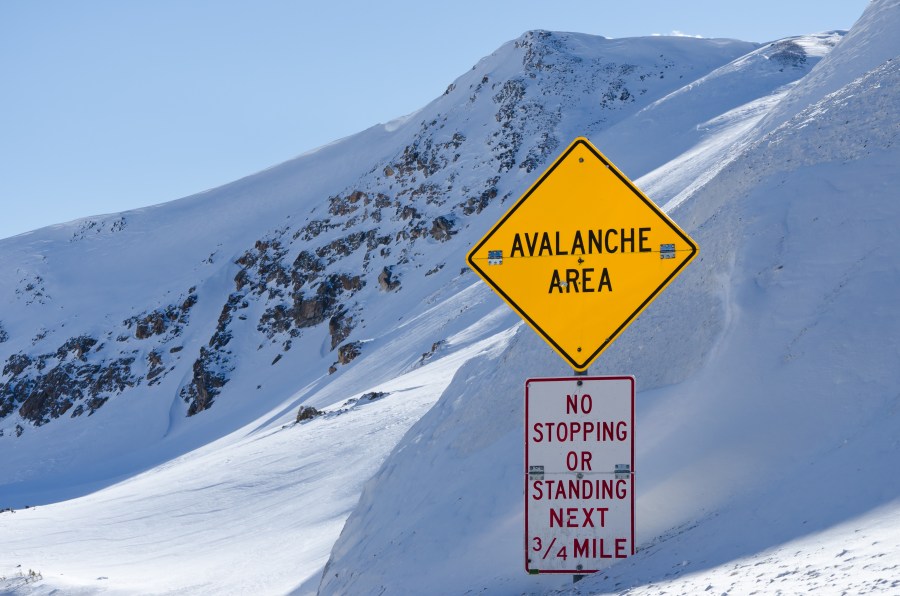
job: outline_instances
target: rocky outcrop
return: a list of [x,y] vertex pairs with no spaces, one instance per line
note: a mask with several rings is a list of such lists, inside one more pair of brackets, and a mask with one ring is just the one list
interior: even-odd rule
[[229,374],[235,369],[231,359],[231,352],[227,347],[233,337],[231,326],[236,312],[250,306],[243,293],[235,292],[230,295],[223,306],[218,319],[216,328],[207,345],[201,348],[199,356],[192,365],[192,377],[189,383],[181,388],[179,395],[188,405],[188,417],[192,416],[212,406],[215,398],[229,380]]
[[358,357],[361,353],[362,343],[358,341],[354,342],[350,342],[342,345],[338,348],[338,360],[331,365],[328,370],[329,374],[336,373],[338,364],[344,365],[348,364]]
[[322,415],[324,413],[319,410],[311,406],[301,406],[298,411],[296,417],[296,423],[307,421]]
[[345,365],[351,362],[361,354],[361,342],[353,342],[342,345],[338,350],[338,362],[343,365]]
[[[35,354],[20,352],[8,356],[3,368],[0,386],[0,419],[15,412],[36,426],[40,426],[66,414],[76,418],[86,413],[91,415],[111,398],[142,384],[157,385],[173,369],[166,366],[164,354],[175,354],[181,350],[181,345],[165,349],[165,343],[181,335],[189,319],[189,314],[198,301],[197,288],[191,288],[184,299],[176,303],[148,311],[122,321],[122,327],[106,332],[106,338],[116,337],[116,342],[106,343],[91,334],[70,337],[53,351]],[[134,342],[153,344],[145,359],[138,360],[135,354],[140,352]],[[35,337],[35,343],[44,339],[47,335],[43,333]],[[167,356],[173,361],[179,357]]]
[[465,201],[456,206],[467,216],[481,213],[498,195],[497,183],[499,182],[499,177],[496,176],[486,181],[485,188],[478,196],[471,196]]
[[146,378],[148,382],[148,385],[153,385],[159,382],[160,379],[165,370],[162,354],[155,350],[149,353],[147,358],[148,362],[148,372]]
[[370,199],[366,193],[358,190],[354,190],[345,196],[334,196],[329,199],[329,212],[335,216],[343,216],[354,212],[362,206],[369,204]]
[[257,240],[253,249],[247,251],[234,262],[242,267],[234,279],[237,292],[243,292],[246,286],[250,292],[259,295],[268,292],[270,299],[280,295],[281,288],[287,287],[290,283],[291,279],[283,260],[287,252],[279,240]]
[[243,294],[235,292],[230,295],[223,306],[218,319],[216,329],[208,344],[211,349],[219,351],[223,349],[230,341],[233,335],[229,327],[234,315],[237,310],[247,308],[249,305]]
[[346,274],[334,274],[327,276],[316,284],[313,292],[294,291],[291,295],[291,302],[277,304],[266,309],[259,322],[258,330],[270,338],[279,333],[289,333],[293,336],[297,336],[300,329],[315,326],[338,315],[343,316],[346,312],[346,308],[339,300],[343,294],[352,294],[362,288],[365,283],[360,275],[353,276]]
[[228,381],[226,374],[221,368],[222,363],[220,354],[205,347],[201,347],[199,358],[195,361],[192,367],[193,375],[190,382],[180,390],[180,397],[188,404],[187,417],[192,416],[212,406],[214,399]]
[[192,287],[189,291],[187,297],[179,304],[173,305],[147,312],[125,320],[123,324],[129,330],[134,328],[134,337],[138,339],[148,339],[154,336],[161,336],[171,331],[172,336],[179,336],[188,321],[189,313],[198,300],[198,296],[195,292],[196,288]]
[[119,216],[100,220],[90,219],[83,221],[78,227],[70,239],[70,242],[77,242],[89,237],[112,233],[117,233],[126,229],[127,225],[127,219],[123,216]]
[[436,120],[428,123],[423,123],[421,132],[411,144],[406,146],[398,159],[384,168],[385,176],[395,177],[402,182],[410,180],[416,173],[420,173],[426,177],[432,176],[460,158],[458,150],[467,138],[459,132],[454,133],[449,140],[442,142],[436,141],[433,135],[424,134],[439,124]]
[[354,326],[353,317],[348,315],[347,311],[343,309],[329,319],[329,333],[331,337],[331,348],[332,350],[345,339],[349,336]]
[[99,353],[103,347],[96,338],[84,335],[69,339],[55,351],[33,357],[23,353],[17,353],[9,356],[1,374],[7,379],[0,386],[0,419],[17,410],[22,417],[38,427],[69,412],[75,417],[87,412],[91,414],[112,396],[120,394],[128,388],[134,387],[142,380],[131,371],[136,358],[129,356],[121,356],[117,358],[103,358]]
[[423,352],[418,363],[419,365],[423,364],[431,359],[435,354],[435,353],[446,345],[447,341],[443,339],[433,343],[430,350],[427,352]]
[[378,280],[380,287],[383,291],[396,291],[400,286],[400,281],[395,278],[391,267],[386,266],[378,276]]
[[443,242],[450,239],[451,236],[456,233],[453,222],[451,219],[445,216],[439,216],[433,220],[429,233],[435,240]]

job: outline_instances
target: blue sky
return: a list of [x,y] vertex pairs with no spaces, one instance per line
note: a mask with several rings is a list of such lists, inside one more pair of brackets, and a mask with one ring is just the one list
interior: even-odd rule
[[441,94],[450,82],[507,41],[531,29],[576,31],[614,37],[678,33],[764,42],[791,35],[849,28],[862,12],[868,0],[634,1],[626,3],[602,0],[413,2],[404,0],[326,2],[209,0],[85,1],[6,0],[0,3],[0,188],[0,238],[81,217],[130,209],[172,200],[211,188],[279,163],[315,147],[414,111]]

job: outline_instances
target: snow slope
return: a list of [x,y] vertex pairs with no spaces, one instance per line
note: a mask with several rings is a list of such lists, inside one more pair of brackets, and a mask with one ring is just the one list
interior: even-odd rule
[[285,593],[302,585],[314,590],[327,554],[361,488],[409,425],[434,403],[461,360],[501,349],[509,335],[508,331],[372,388],[384,396],[371,397],[372,391],[325,410],[324,416],[295,425],[275,426],[257,420],[232,435],[83,498],[6,513],[3,520],[4,574],[15,576],[11,563],[41,570],[46,582],[68,593],[92,593],[109,589],[114,593],[197,593],[246,592]]
[[823,96],[835,91],[883,63],[900,55],[900,40],[896,33],[900,25],[899,2],[895,0],[878,0],[870,3],[848,35],[847,43],[843,43],[811,72],[791,93],[779,107],[770,114],[762,128],[766,133],[781,124],[799,111]]
[[[601,130],[691,80],[755,48],[755,44],[726,40],[645,39],[609,40],[583,35],[533,32],[503,46],[451,85],[446,93],[414,116],[366,131],[224,187],[164,205],[64,224],[2,241],[0,323],[8,340],[0,344],[0,359],[4,360],[0,426],[7,507],[37,504],[80,495],[221,437],[287,402],[304,386],[342,381],[344,366],[329,376],[341,346],[354,342],[370,351],[399,342],[404,350],[380,371],[385,379],[400,373],[447,336],[395,324],[404,316],[423,311],[438,293],[448,295],[471,284],[455,264],[478,232],[469,222],[486,209],[490,218],[589,117],[591,130]],[[492,311],[481,306],[456,315],[471,323]],[[401,285],[396,292],[380,278],[384,272]],[[78,450],[69,449],[74,434],[81,437]]]
[[[524,378],[562,374],[553,356],[524,329],[501,356],[467,363],[435,406],[410,431],[366,489],[334,549],[319,593],[436,592],[532,593],[552,586],[579,593],[660,593],[809,591],[816,588],[890,592],[897,589],[900,481],[894,472],[900,460],[900,371],[900,320],[892,303],[900,291],[900,272],[891,253],[898,240],[900,208],[895,200],[899,169],[900,65],[894,60],[877,65],[833,92],[815,97],[785,124],[766,135],[765,128],[751,130],[742,150],[678,203],[672,214],[701,245],[701,257],[622,338],[592,373],[635,374],[638,384],[636,483],[639,554],[633,558],[567,589],[568,580],[529,577],[522,568],[522,399]],[[881,28],[867,28],[872,12],[897,11],[890,3],[874,3],[860,21],[862,30],[843,42],[881,47]],[[671,385],[656,370],[676,363],[690,371]],[[416,483],[426,467],[450,472],[445,478]]]
[[[697,165],[697,145],[707,146],[736,120],[752,123],[769,111],[771,102],[778,102],[783,94],[805,77],[843,36],[840,32],[788,38],[770,43],[737,58],[643,108],[630,120],[611,127],[597,136],[597,143],[614,153],[615,163],[635,179],[663,166],[667,167],[664,176],[673,188],[684,188],[685,180],[710,166],[704,159]],[[670,171],[673,161],[672,149],[683,158],[690,155],[687,169],[682,158],[675,171]],[[721,143],[713,142],[716,154],[722,150]],[[658,200],[661,204],[671,197],[666,194]],[[739,134],[746,132],[745,126]]]
[[[480,352],[497,350],[518,322],[462,265],[462,256],[484,227],[587,118],[592,131],[603,130],[677,88],[758,47],[741,41],[669,39],[616,40],[537,31],[505,45],[451,85],[445,94],[416,114],[368,130],[222,188],[160,206],[64,224],[1,241],[0,339],[0,509],[13,508],[0,514],[0,572],[13,588],[30,589],[20,571],[33,568],[45,577],[38,589],[223,593],[256,587],[264,591],[314,590],[330,546],[361,487],[402,434],[436,398],[459,366]],[[301,404],[327,413],[297,426],[292,424]],[[329,415],[362,403],[361,414]]]
[[[535,31],[503,46],[453,83],[445,94],[415,114],[369,130],[222,188],[155,208],[74,222],[0,242],[0,306],[1,398],[0,485],[0,518],[0,590],[21,593],[411,593],[520,593],[569,588],[567,581],[522,573],[522,386],[526,377],[568,374],[562,362],[462,265],[465,252],[574,135],[586,134],[631,175],[700,241],[702,255],[605,354],[592,372],[635,374],[638,380],[638,556],[577,586],[589,592],[724,585],[730,571],[761,563],[774,580],[840,583],[864,567],[872,586],[889,577],[893,550],[861,542],[890,540],[878,525],[897,521],[896,480],[872,480],[873,471],[897,463],[896,320],[889,306],[899,278],[890,256],[899,214],[886,197],[896,185],[896,68],[892,62],[865,69],[767,129],[766,118],[813,72],[825,66],[838,34],[793,38],[765,46],[729,40],[650,38],[619,40]],[[774,576],[795,543],[794,565],[816,564],[814,571]],[[847,544],[841,567],[828,567],[829,545]],[[324,414],[295,424],[299,406],[314,406]],[[879,31],[847,35],[880,47]],[[830,480],[854,465],[853,482],[836,485]],[[749,571],[734,586],[756,585]],[[747,540],[721,540],[740,530]],[[868,10],[893,11],[884,1]],[[653,151],[633,151],[636,140]]]

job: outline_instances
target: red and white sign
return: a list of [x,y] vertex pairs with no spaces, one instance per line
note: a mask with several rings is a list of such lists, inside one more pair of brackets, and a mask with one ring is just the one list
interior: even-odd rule
[[584,574],[597,571],[633,554],[634,548],[634,377],[592,377],[582,376],[563,378],[538,378],[525,381],[525,402],[525,568],[530,573],[561,573]]

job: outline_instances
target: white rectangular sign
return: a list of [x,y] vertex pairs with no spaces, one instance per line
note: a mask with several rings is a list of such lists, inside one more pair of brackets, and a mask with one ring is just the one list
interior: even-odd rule
[[564,573],[583,574],[597,571],[634,553],[634,377],[596,377],[579,376],[565,378],[545,378],[527,379],[525,387],[525,549],[526,570],[530,573]]

